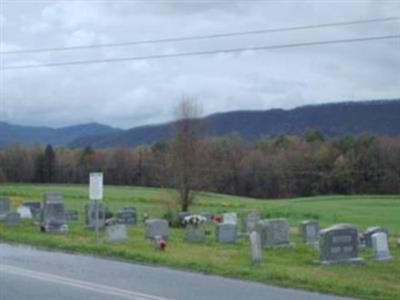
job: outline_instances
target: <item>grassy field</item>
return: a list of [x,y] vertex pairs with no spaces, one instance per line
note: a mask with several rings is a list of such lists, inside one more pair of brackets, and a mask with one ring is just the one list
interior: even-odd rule
[[[170,241],[165,252],[154,251],[152,243],[144,239],[144,226],[140,223],[129,228],[129,240],[123,243],[113,244],[101,243],[100,247],[96,248],[92,231],[84,229],[83,207],[88,197],[88,187],[80,185],[56,185],[2,184],[0,188],[0,196],[5,195],[11,197],[14,207],[23,200],[34,199],[40,200],[44,191],[59,191],[63,193],[66,201],[66,208],[80,210],[80,221],[69,223],[70,231],[67,235],[46,234],[40,233],[38,227],[33,225],[33,221],[24,221],[21,226],[10,227],[0,224],[0,240],[48,247],[93,254],[118,257],[137,262],[153,263],[240,278],[328,293],[351,296],[363,299],[400,299],[400,247],[395,246],[395,240],[400,237],[400,196],[331,196],[267,201],[209,193],[198,193],[192,208],[193,212],[216,212],[235,211],[241,214],[246,211],[255,209],[259,211],[263,217],[287,217],[291,225],[291,238],[296,245],[290,249],[268,249],[263,251],[263,263],[258,266],[251,266],[248,241],[244,238],[234,245],[216,244],[212,225],[210,225],[211,235],[205,244],[183,242],[184,229],[172,229]],[[371,260],[371,250],[364,250],[360,253],[366,260],[365,265],[321,265],[315,262],[318,258],[318,254],[312,247],[301,244],[297,228],[299,221],[308,218],[317,218],[323,227],[338,223],[353,223],[363,230],[369,226],[380,225],[387,227],[391,233],[390,245],[392,254],[397,259],[386,263],[378,263]],[[173,191],[161,189],[105,186],[104,201],[113,212],[128,204],[136,206],[140,216],[144,211],[152,217],[161,217],[172,204],[176,196]]]

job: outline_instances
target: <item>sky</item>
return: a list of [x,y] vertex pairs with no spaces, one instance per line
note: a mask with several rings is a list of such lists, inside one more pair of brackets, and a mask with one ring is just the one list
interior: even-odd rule
[[[122,128],[165,122],[174,119],[177,105],[184,98],[194,99],[204,115],[232,110],[264,110],[274,108],[288,109],[308,104],[375,99],[400,98],[400,39],[258,51],[251,50],[235,53],[226,53],[198,56],[23,69],[4,69],[4,67],[86,60],[172,54],[176,53],[252,47],[400,34],[400,20],[396,21],[274,33],[269,33],[190,41],[33,53],[1,54],[0,93],[0,121],[24,125],[59,127],[92,122],[96,122]],[[121,0],[97,1],[93,0],[79,1],[0,0],[0,52],[31,49],[78,46],[225,33],[381,18],[400,16],[400,1],[366,1],[360,0],[338,1],[213,1]]]

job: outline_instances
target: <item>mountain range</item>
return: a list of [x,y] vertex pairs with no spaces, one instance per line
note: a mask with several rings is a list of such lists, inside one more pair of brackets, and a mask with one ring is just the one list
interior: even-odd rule
[[[246,139],[253,139],[262,135],[275,136],[281,134],[301,134],[310,129],[317,129],[329,137],[335,137],[347,134],[358,134],[366,132],[375,134],[396,136],[400,135],[400,99],[393,99],[389,100],[383,100],[359,102],[346,102],[303,106],[289,110],[275,109],[260,111],[236,111],[212,114],[201,119],[206,129],[205,134],[213,136],[223,136],[234,132],[239,134]],[[136,127],[131,129],[123,130],[100,124],[94,123],[73,126],[56,129],[47,127],[34,127],[14,125],[0,121],[0,145],[5,145],[14,142],[18,142],[25,145],[42,144],[50,144],[58,146],[84,147],[89,145],[95,148],[100,148],[124,146],[135,146],[143,144],[151,144],[163,138],[171,137],[173,122],[162,124]]]

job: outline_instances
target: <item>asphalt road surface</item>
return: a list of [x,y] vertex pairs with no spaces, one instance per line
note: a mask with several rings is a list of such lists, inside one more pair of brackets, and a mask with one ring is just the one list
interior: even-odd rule
[[159,267],[136,264],[87,256],[39,250],[29,247],[0,244],[0,300],[119,300],[123,299],[146,300],[186,299],[194,300],[207,299],[251,300],[255,299],[288,300],[332,300],[349,299],[290,289],[283,288],[247,281],[229,279],[218,276],[214,276]]

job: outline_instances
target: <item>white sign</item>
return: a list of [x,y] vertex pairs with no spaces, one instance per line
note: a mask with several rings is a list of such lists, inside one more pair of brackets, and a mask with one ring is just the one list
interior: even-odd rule
[[103,173],[90,173],[90,179],[89,194],[90,200],[102,200],[103,198]]

